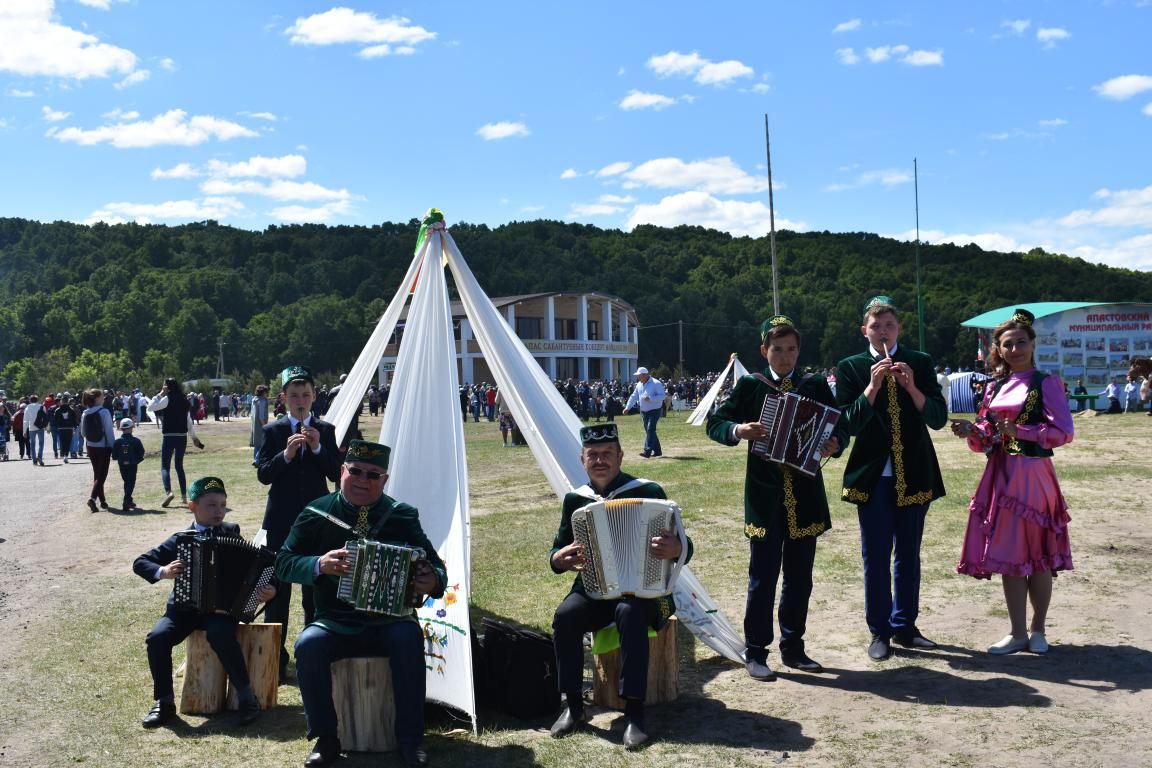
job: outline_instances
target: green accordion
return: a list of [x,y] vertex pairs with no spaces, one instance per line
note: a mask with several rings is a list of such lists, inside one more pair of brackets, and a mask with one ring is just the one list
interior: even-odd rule
[[411,585],[416,563],[427,558],[423,549],[363,539],[346,542],[345,548],[349,553],[346,559],[350,567],[348,573],[339,579],[337,597],[359,610],[369,613],[402,616],[410,614],[414,605]]

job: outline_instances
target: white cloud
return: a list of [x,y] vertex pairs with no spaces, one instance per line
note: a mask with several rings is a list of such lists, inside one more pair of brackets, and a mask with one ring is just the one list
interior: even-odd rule
[[278,116],[270,112],[241,112],[242,115],[256,119],[265,120],[265,121],[274,122],[278,121]]
[[649,109],[659,110],[677,103],[674,98],[654,93],[643,92],[633,89],[619,102],[619,107],[624,110]]
[[833,34],[854,31],[860,28],[862,22],[858,17],[836,25],[833,30]]
[[15,98],[27,98],[35,96],[37,94],[33,91],[26,91],[13,88],[8,91],[8,95]]
[[902,62],[911,66],[943,66],[943,55],[942,51],[934,51],[916,50],[901,59]]
[[762,82],[756,84],[752,86],[750,90],[755,93],[764,94],[770,92],[771,87],[768,83]]
[[1018,19],[1016,20],[1006,20],[1001,23],[1001,28],[1008,29],[1014,36],[1022,36],[1025,31],[1030,27],[1031,23],[1030,19]]
[[139,112],[135,111],[124,111],[117,107],[103,114],[102,117],[110,120],[127,121],[135,120],[139,118]]
[[[78,0],[76,1],[82,5],[102,10],[109,10],[113,0]],[[127,0],[117,0],[117,2],[127,2]]]
[[660,158],[648,161],[623,174],[626,188],[647,187],[661,189],[692,189],[709,193],[730,194],[758,193],[767,190],[768,179],[750,176],[727,156],[689,162],[673,157]]
[[835,51],[836,56],[840,63],[846,65],[854,65],[860,62],[860,58],[856,53],[853,48],[849,47],[847,48],[840,48]]
[[219,118],[204,115],[188,117],[186,111],[175,109],[157,116],[151,120],[127,123],[122,122],[89,130],[72,127],[57,131],[52,134],[58,141],[73,142],[86,146],[107,143],[119,148],[133,148],[166,145],[192,146],[202,144],[213,139],[221,141],[244,137],[257,137],[257,133],[239,124]]
[[527,205],[521,207],[520,210],[521,213],[529,214],[533,214],[538,213],[545,210],[545,206],[541,205]]
[[103,78],[115,74],[128,75],[136,69],[137,57],[131,51],[102,41],[96,36],[63,25],[54,20],[55,0],[11,0],[0,4],[0,50],[0,70],[26,76],[44,76],[74,79]]
[[167,71],[175,71],[176,67],[175,61],[171,58],[165,57],[160,60],[159,64],[161,68]]
[[1039,28],[1036,34],[1037,40],[1044,44],[1043,47],[1048,48],[1054,48],[1057,42],[1067,39],[1071,36],[1067,30],[1060,28]]
[[572,204],[566,218],[571,219],[613,215],[621,212],[625,209],[622,206],[599,203],[592,204]]
[[572,168],[567,168],[561,173],[560,178],[566,180],[580,177],[581,175],[579,172]]
[[475,134],[488,141],[497,140],[518,136],[526,136],[531,133],[525,124],[521,122],[502,121],[502,122],[485,124],[478,129]]
[[1152,103],[1149,103],[1143,108],[1142,112],[1147,116],[1152,117]]
[[692,76],[698,84],[724,86],[737,79],[754,75],[754,69],[737,60],[729,60],[714,62],[702,57],[698,53],[684,54],[674,50],[664,54],[650,57],[646,63],[647,67],[660,77],[681,76]]
[[871,63],[880,63],[886,61],[891,58],[901,56],[905,54],[910,50],[908,46],[903,44],[892,46],[882,46],[874,48],[865,48],[865,54]]
[[1112,78],[1092,88],[1102,97],[1115,100],[1125,100],[1141,93],[1152,89],[1152,76],[1132,74]]
[[230,164],[214,160],[209,162],[207,171],[212,177],[234,178],[251,177],[274,178],[293,178],[304,174],[308,168],[306,158],[300,155],[287,155],[276,157],[268,157],[257,155],[245,161]]
[[268,183],[252,180],[235,181],[219,178],[212,178],[201,184],[201,191],[208,195],[218,196],[223,195],[255,195],[281,201],[331,201],[350,200],[352,196],[346,189],[333,190],[312,182],[301,182],[277,180]]
[[[1013,236],[996,232],[974,233],[951,233],[940,230],[922,230],[920,232],[920,239],[922,243],[940,244],[949,243],[962,247],[974,243],[983,250],[1000,252],[1004,253],[1025,252],[1037,246],[1033,244],[1024,244]],[[904,232],[881,236],[909,242],[915,241],[916,231],[912,229]]]
[[414,52],[414,46],[436,38],[437,34],[412,23],[410,19],[398,16],[381,19],[371,13],[355,11],[345,7],[337,7],[325,12],[306,17],[297,18],[295,23],[284,32],[289,35],[291,44],[316,45],[359,44],[368,45],[358,53],[363,58],[376,58],[392,54],[406,55]]
[[1111,191],[1107,189],[1098,190],[1093,197],[1106,202],[1104,206],[1095,210],[1085,209],[1076,210],[1057,221],[1060,225],[1071,227],[1098,226],[1109,227],[1131,227],[1152,228],[1152,185],[1141,189]]
[[115,89],[120,90],[142,83],[150,78],[150,71],[145,69],[137,69],[129,74],[121,80],[113,85]]
[[153,204],[141,203],[117,202],[107,204],[90,215],[83,223],[90,224],[101,222],[112,224],[133,221],[143,224],[151,223],[158,220],[167,221],[195,221],[209,219],[224,219],[239,213],[246,209],[239,200],[224,198],[207,198],[203,200],[179,200]]
[[[769,208],[763,203],[758,201],[750,202],[720,199],[701,191],[688,191],[664,197],[658,203],[637,205],[627,218],[626,229],[632,229],[641,224],[649,224],[666,227],[683,225],[700,226],[728,232],[736,236],[760,237],[768,233],[770,226]],[[794,222],[777,216],[777,229],[804,230],[807,226],[801,222]]]
[[619,161],[605,166],[596,172],[596,176],[605,177],[618,175],[628,170],[632,164],[627,161]]
[[204,174],[195,168],[192,164],[184,162],[167,169],[156,168],[150,174],[151,178],[158,180],[171,179],[187,179],[200,177]]
[[907,170],[890,168],[859,173],[851,182],[832,184],[825,187],[826,191],[837,192],[878,185],[890,188],[900,185],[909,183],[913,181],[913,174]]
[[49,122],[58,122],[66,119],[72,114],[68,112],[52,110],[49,106],[43,106],[41,111],[44,119]]
[[299,223],[325,223],[352,210],[350,201],[335,201],[316,207],[308,207],[295,205],[278,207],[271,210],[271,215],[284,222]]
[[612,194],[605,194],[600,196],[599,201],[600,203],[611,204],[629,204],[635,202],[635,197],[628,195],[623,196]]

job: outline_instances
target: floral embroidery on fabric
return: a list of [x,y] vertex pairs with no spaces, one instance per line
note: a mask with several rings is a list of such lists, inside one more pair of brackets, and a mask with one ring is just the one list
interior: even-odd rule
[[854,488],[844,488],[842,491],[842,499],[854,503],[867,503],[870,497],[869,494]]
[[904,447],[902,441],[902,435],[899,403],[897,397],[897,385],[893,376],[887,376],[888,412],[891,420],[892,430],[892,458],[897,506],[915,506],[929,503],[933,498],[933,491],[927,490],[911,495],[907,495],[907,483],[904,465]]
[[790,539],[799,539],[818,535],[824,531],[825,527],[823,522],[818,521],[802,529],[798,528],[798,521],[796,512],[797,502],[794,491],[794,479],[793,470],[786,466],[781,466],[784,490],[784,505]]
[[757,526],[752,523],[746,523],[745,532],[746,537],[751,538],[766,538],[766,528]]
[[446,674],[447,658],[444,649],[448,648],[453,631],[462,636],[466,635],[463,628],[446,620],[450,607],[457,603],[459,599],[460,584],[456,583],[446,588],[444,596],[438,599],[429,597],[423,604],[423,609],[431,610],[436,607],[435,618],[428,616],[419,616],[425,644],[426,669],[435,671],[441,675]]

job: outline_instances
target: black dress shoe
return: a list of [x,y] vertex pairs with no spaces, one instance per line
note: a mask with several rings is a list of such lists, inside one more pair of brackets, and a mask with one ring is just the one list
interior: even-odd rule
[[587,714],[582,710],[578,714],[574,714],[570,708],[566,706],[561,714],[554,723],[549,731],[552,738],[562,738],[574,732],[580,728],[587,722],[588,718]]
[[142,721],[143,728],[156,728],[169,722],[176,716],[176,708],[174,702],[161,702],[157,701],[150,710]]
[[321,768],[335,763],[340,757],[340,743],[338,738],[333,736],[326,736],[318,739],[312,751],[304,762],[305,768]]
[[875,661],[881,661],[890,657],[891,653],[890,643],[887,639],[874,635],[868,647],[868,656]]
[[808,657],[804,651],[781,651],[781,661],[785,666],[807,672],[816,673],[823,672],[823,666],[809,657]]
[[236,718],[236,724],[241,725],[246,725],[250,724],[259,718],[261,714],[261,710],[257,700],[254,698],[249,701],[239,703],[238,712]]
[[903,647],[921,649],[933,649],[937,648],[937,644],[922,635],[918,629],[913,629],[897,633],[893,637],[893,641]]
[[414,748],[402,748],[401,754],[404,765],[408,768],[423,768],[429,765],[429,757],[426,751],[419,746]]
[[649,737],[639,725],[629,720],[623,736],[623,741],[624,747],[628,750],[633,750],[637,749],[649,741]]

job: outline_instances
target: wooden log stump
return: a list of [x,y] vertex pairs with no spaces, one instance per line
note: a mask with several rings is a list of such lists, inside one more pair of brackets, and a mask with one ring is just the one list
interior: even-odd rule
[[[196,630],[186,640],[186,658],[183,667],[183,683],[180,700],[180,712],[184,714],[214,714],[226,709],[238,709],[238,698],[219,659],[209,643],[204,630]],[[278,692],[279,648],[281,626],[277,624],[239,624],[237,628],[237,636],[257,699],[262,709],[268,709],[276,705]]]
[[343,749],[358,752],[388,752],[397,749],[395,734],[395,710],[389,659],[385,657],[359,657],[340,660],[332,664],[333,700],[338,718],[338,735]]
[[[238,625],[238,638],[252,686],[258,702],[262,710],[269,710],[277,704],[279,681],[279,654],[282,626],[278,623],[252,623]],[[229,680],[227,702],[227,710],[238,710],[239,702],[237,692]]]
[[225,706],[227,689],[227,678],[223,667],[207,639],[206,634],[203,630],[196,630],[188,637],[185,644],[186,656],[183,683],[180,700],[180,712],[184,714],[213,714],[218,712]]
[[[655,637],[649,637],[649,656],[646,704],[656,704],[676,700],[679,692],[679,673],[677,631],[678,621],[674,615]],[[610,652],[593,656],[593,702],[597,705],[620,710],[624,710],[625,702],[618,694],[621,665],[621,654],[618,648]]]

